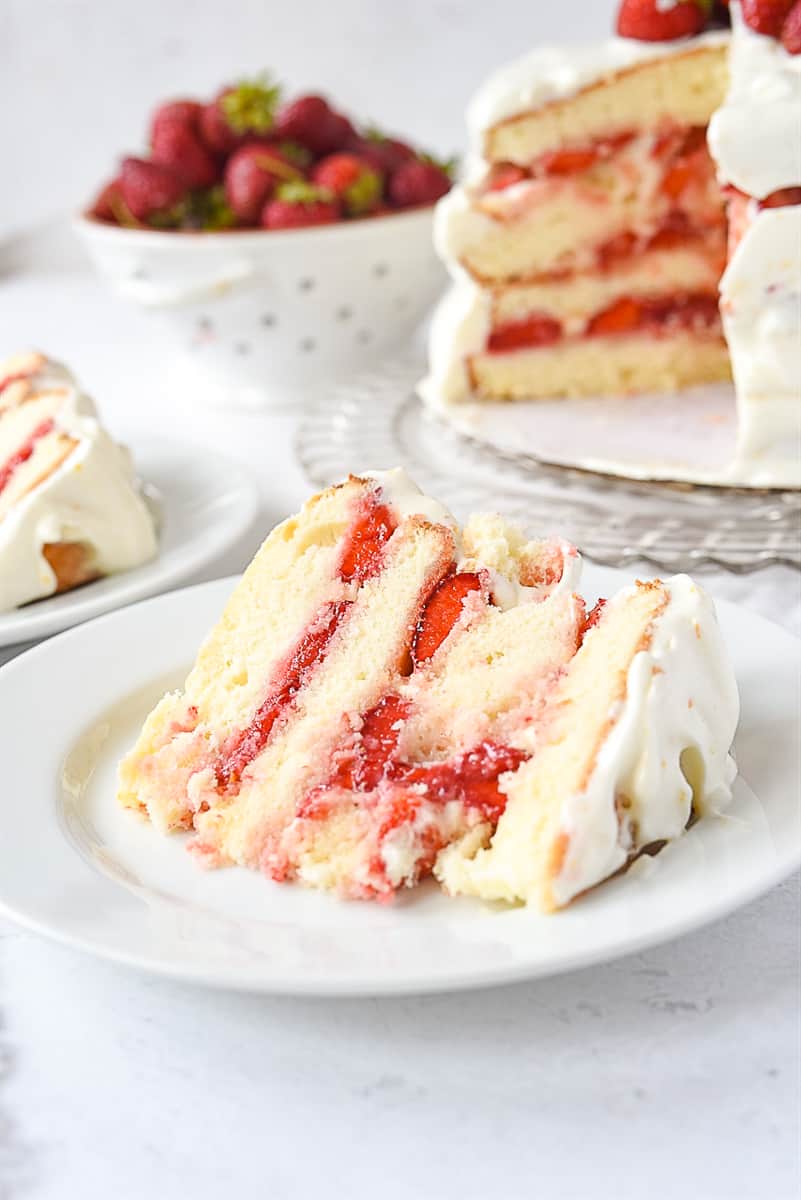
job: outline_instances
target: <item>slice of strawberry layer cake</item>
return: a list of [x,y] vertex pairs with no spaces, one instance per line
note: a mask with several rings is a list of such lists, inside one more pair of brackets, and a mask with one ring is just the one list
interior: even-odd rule
[[708,599],[687,579],[639,585],[589,612],[575,591],[580,559],[562,540],[532,541],[499,517],[472,517],[463,528],[398,470],[354,477],[319,494],[269,535],[203,646],[182,692],[166,695],[147,719],[138,742],[120,766],[120,801],[145,814],[163,831],[191,830],[190,848],[205,866],[238,864],[354,898],[386,899],[434,872],[449,891],[529,901],[552,909],[618,869],[647,843],[679,835],[693,814],[726,804],[734,769],[728,754],[737,719],[737,694]]

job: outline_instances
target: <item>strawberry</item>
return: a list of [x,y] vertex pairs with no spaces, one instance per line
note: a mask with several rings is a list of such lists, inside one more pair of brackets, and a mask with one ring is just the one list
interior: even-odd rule
[[191,129],[195,133],[198,129],[203,106],[199,103],[191,100],[178,100],[163,103],[155,111],[151,119],[150,132],[150,145],[152,146],[155,138],[163,134],[165,129],[178,126]]
[[775,191],[767,196],[758,203],[761,209],[800,205],[801,203],[801,187],[789,187]]
[[348,131],[352,128],[348,121],[347,129],[343,123],[347,120],[332,110],[325,99],[317,95],[306,95],[282,106],[276,117],[276,132],[279,137],[298,142],[317,155],[322,155],[340,148],[348,139]]
[[119,178],[115,178],[105,185],[95,199],[89,210],[91,216],[103,221],[113,222],[117,220],[115,208],[119,200],[119,189],[120,183]]
[[199,128],[203,141],[214,153],[224,157],[230,154],[243,143],[245,135],[236,134],[230,126],[226,117],[220,105],[220,101],[229,93],[231,89],[224,89],[215,99],[203,106],[199,121]]
[[607,335],[623,333],[637,328],[640,323],[642,313],[640,305],[631,298],[622,297],[590,320],[587,331],[589,335]]
[[356,155],[347,153],[338,153],[322,158],[314,168],[311,177],[314,183],[329,190],[338,198],[347,213],[352,216],[361,215],[370,211],[377,205],[381,198],[383,183],[382,176],[374,170]]
[[284,157],[278,149],[269,145],[254,142],[241,147],[233,153],[226,164],[224,176],[225,196],[228,204],[239,219],[246,224],[257,224],[265,204],[279,183],[302,179],[302,173]]
[[178,120],[167,120],[154,123],[151,145],[151,155],[153,162],[169,168],[182,178],[190,189],[209,187],[217,181],[219,172],[215,157],[205,144],[194,126]]
[[492,167],[486,187],[486,191],[501,191],[528,178],[527,170],[512,163],[498,163]]
[[472,592],[481,590],[481,581],[475,573],[463,572],[446,577],[434,590],[428,600],[417,624],[411,648],[412,661],[417,666],[431,658],[447,637],[462,614],[465,601]]
[[618,13],[616,29],[620,36],[646,41],[667,41],[697,34],[704,28],[709,14],[710,0],[678,0],[669,8],[660,0],[622,0]]
[[134,218],[139,221],[149,221],[154,215],[167,213],[184,200],[188,189],[185,181],[164,165],[133,157],[123,159],[119,179],[119,194],[123,202]]
[[756,32],[775,38],[780,38],[785,20],[793,7],[793,0],[742,0],[741,7],[743,19],[748,26]]
[[389,199],[396,207],[407,208],[432,204],[451,189],[451,181],[445,169],[432,161],[421,158],[410,160],[401,164],[390,178],[388,188]]
[[796,0],[785,19],[781,31],[781,40],[784,47],[790,54],[795,55],[801,53],[801,0]]
[[371,127],[364,136],[357,135],[349,142],[347,148],[361,158],[375,170],[386,176],[390,175],[404,162],[414,159],[416,155],[414,150],[404,142],[385,135],[377,129]]
[[524,319],[503,325],[491,333],[488,339],[487,348],[490,353],[511,351],[522,348],[555,344],[562,338],[563,328],[561,322],[546,314],[535,314]]
[[341,218],[340,210],[331,193],[304,182],[279,184],[273,199],[267,201],[261,214],[261,225],[268,229],[289,229],[334,223]]
[[327,126],[327,136],[329,151],[343,150],[355,136],[355,130],[349,119],[343,114],[333,111],[329,118]]
[[199,118],[200,131],[207,146],[217,154],[226,155],[236,149],[248,134],[263,135],[272,132],[275,121],[275,111],[280,95],[280,88],[271,82],[268,74],[264,73],[254,79],[241,81],[223,88],[211,103],[204,106]]

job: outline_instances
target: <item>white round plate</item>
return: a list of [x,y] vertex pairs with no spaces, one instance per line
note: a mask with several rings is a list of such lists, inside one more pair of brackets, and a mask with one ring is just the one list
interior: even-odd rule
[[[175,592],[100,618],[38,646],[0,669],[0,711],[9,714],[0,733],[0,757],[4,771],[0,817],[0,912],[41,933],[113,960],[165,975],[206,984],[264,992],[327,995],[367,995],[463,989],[552,974],[635,951],[710,922],[765,891],[790,873],[801,860],[799,737],[801,643],[771,623],[729,604],[719,605],[723,630],[734,658],[744,706],[735,749],[741,769],[730,814],[700,821],[681,839],[553,916],[446,897],[431,883],[385,905],[344,901],[236,868],[204,873],[184,851],[181,835],[166,838],[115,802],[115,763],[132,743],[147,712],[164,690],[179,684],[235,582],[226,579]],[[586,592],[609,594],[623,582],[620,572],[589,568]]]
[[244,474],[242,466],[206,448],[182,444],[172,439],[164,442],[149,441],[135,442],[131,448],[137,471],[148,486],[154,488],[160,523],[160,543],[158,557],[140,567],[96,581],[80,588],[0,614],[0,646],[42,638],[119,607],[167,589],[209,563],[245,532],[255,517],[260,502],[256,487]]

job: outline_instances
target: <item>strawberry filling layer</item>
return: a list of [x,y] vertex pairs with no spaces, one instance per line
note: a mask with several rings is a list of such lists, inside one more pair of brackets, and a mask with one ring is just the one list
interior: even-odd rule
[[339,755],[329,780],[312,791],[298,806],[297,815],[305,819],[322,819],[329,815],[331,803],[341,789],[362,793],[373,791],[381,785],[395,785],[392,807],[396,819],[384,824],[379,832],[379,839],[407,819],[408,798],[405,794],[412,790],[417,804],[425,800],[440,805],[454,801],[479,812],[483,819],[497,821],[507,801],[498,784],[500,775],[518,768],[529,756],[523,751],[487,740],[445,762],[413,763],[399,758],[398,749],[403,724],[412,711],[409,702],[396,694],[389,694],[364,715],[359,737],[347,753]]
[[[237,787],[246,768],[264,749],[279,718],[293,703],[326,656],[332,640],[352,606],[352,601],[344,600],[323,605],[274,677],[265,700],[261,703],[249,725],[231,736],[211,767],[219,790],[228,790]],[[362,583],[380,571],[386,544],[397,526],[389,507],[371,498],[361,503],[344,544],[337,572],[341,581]]]
[[10,482],[15,472],[31,458],[35,450],[37,442],[53,431],[55,422],[51,418],[41,422],[30,434],[24,443],[6,461],[0,468],[0,494]]
[[580,143],[542,154],[526,167],[507,162],[498,163],[493,166],[486,184],[486,191],[499,191],[527,179],[563,177],[580,173],[612,157],[632,141],[636,134],[632,132],[625,132],[614,136]]
[[10,374],[0,378],[0,392],[1,392],[14,383],[27,379],[29,376],[29,372],[23,371]]
[[249,725],[234,735],[214,764],[213,769],[218,789],[226,789],[238,783],[244,770],[264,748],[279,717],[293,703],[299,692],[325,657],[333,637],[352,603],[344,601],[327,605],[320,612],[310,628],[302,636],[289,658],[274,680],[269,694],[259,707]]
[[[526,180],[555,179],[578,175],[612,159],[639,137],[649,137],[634,130],[607,137],[578,143],[543,153],[527,166],[509,162],[494,163],[483,186],[485,192],[498,192]],[[706,142],[706,128],[702,126],[683,127],[668,125],[659,130],[650,142],[650,148],[644,151],[648,156],[665,164],[660,189],[669,196],[678,196],[695,178],[708,176],[713,169]]]
[[[410,700],[391,692],[363,715],[359,733],[350,744],[336,752],[330,778],[307,794],[296,808],[299,819],[317,821],[328,819],[343,793],[374,794],[369,807],[376,805],[376,842],[379,850],[386,838],[403,826],[415,825],[415,876],[430,870],[443,838],[437,829],[436,814],[429,811],[418,821],[423,805],[432,805],[441,812],[448,803],[457,803],[483,821],[497,822],[507,802],[499,783],[500,776],[519,767],[530,756],[521,750],[487,739],[443,762],[411,762],[401,756],[399,746],[404,724],[414,711]],[[411,655],[414,668],[424,665],[433,656],[461,618],[470,595],[487,592],[485,581],[477,574],[465,572],[450,575],[434,588],[425,604],[412,639]],[[371,862],[370,873],[378,890],[392,890],[380,852]]]
[[[701,293],[670,297],[648,298],[621,297],[589,320],[581,337],[608,336],[646,332],[652,336],[669,336],[680,330],[691,330],[704,333],[716,330],[719,322],[718,297]],[[505,353],[516,350],[551,346],[565,339],[566,335],[562,323],[548,314],[534,313],[522,320],[503,324],[493,329],[487,341],[487,353]]]

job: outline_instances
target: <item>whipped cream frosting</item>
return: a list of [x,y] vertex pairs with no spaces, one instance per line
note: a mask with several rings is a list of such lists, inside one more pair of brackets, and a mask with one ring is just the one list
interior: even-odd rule
[[362,478],[374,480],[378,486],[385,502],[394,509],[401,520],[418,514],[433,524],[443,524],[455,530],[457,527],[455,519],[448,509],[438,501],[423,493],[402,467],[379,471],[366,471],[361,473]]
[[760,199],[779,189],[801,186],[801,55],[790,55],[778,40],[756,33],[744,23],[739,3],[732,2],[731,7],[733,31],[729,59],[730,86],[725,102],[712,117],[708,133],[708,142],[722,182],[732,184],[750,196]]
[[65,396],[55,418],[55,428],[77,441],[76,447],[56,469],[15,504],[0,522],[0,612],[55,593],[57,578],[41,552],[45,543],[78,542],[92,546],[94,567],[102,576],[131,568],[156,556],[158,546],[154,520],[137,481],[127,449],[116,444],[100,426],[93,401],[80,390],[70,372],[61,364],[42,358],[38,370],[28,376],[32,391],[60,390]]
[[738,411],[737,472],[747,467],[754,482],[770,486],[779,475],[795,487],[801,487],[801,206],[756,210],[756,202],[752,202],[751,223],[740,241],[720,282],[721,313],[736,385]]
[[[739,694],[710,598],[685,574],[668,580],[669,603],[655,624],[650,647],[636,655],[629,668],[625,697],[613,730],[602,749],[587,788],[564,803],[561,826],[570,839],[562,870],[551,886],[555,901],[561,905],[614,872],[647,844],[681,836],[694,809],[698,816],[721,812],[729,804],[736,766],[730,752],[739,717]],[[620,794],[630,799],[630,807],[619,813],[615,801]]]
[[725,44],[730,34],[724,30],[669,42],[649,42],[615,37],[600,43],[562,47],[539,47],[493,73],[482,86],[468,106],[467,115],[468,132],[475,148],[479,147],[485,132],[500,122],[521,113],[539,108],[550,102],[567,98],[602,79],[632,66],[696,48]]
[[[608,877],[650,843],[680,837],[694,809],[699,815],[720,812],[729,804],[736,767],[730,751],[739,716],[739,696],[711,601],[689,577],[681,575],[668,580],[669,603],[653,625],[649,647],[636,655],[629,666],[624,700],[609,715],[614,724],[600,752],[586,788],[563,800],[560,825],[569,840],[562,868],[552,884],[553,899],[559,906]],[[435,872],[449,891],[474,894],[486,899],[528,899],[539,882],[531,878],[529,857],[524,840],[502,839],[503,817],[494,842],[488,849],[477,849],[478,835],[473,835],[442,853]],[[616,802],[619,795],[627,796],[631,806],[623,810]],[[509,803],[525,803],[519,795]],[[627,588],[611,605],[625,598]],[[538,814],[531,813],[532,827]]]
[[777,189],[801,186],[801,56],[788,54],[778,40],[755,33],[744,22],[739,3],[732,3],[733,34],[730,61],[731,84],[727,98],[710,123],[708,139],[721,182],[732,184],[753,198],[747,209],[747,227],[729,262],[720,284],[721,312],[736,385],[738,409],[738,440],[735,473],[747,465],[756,482],[771,485],[779,473],[786,479],[794,473],[793,486],[801,486],[801,205],[760,209],[757,202]]

